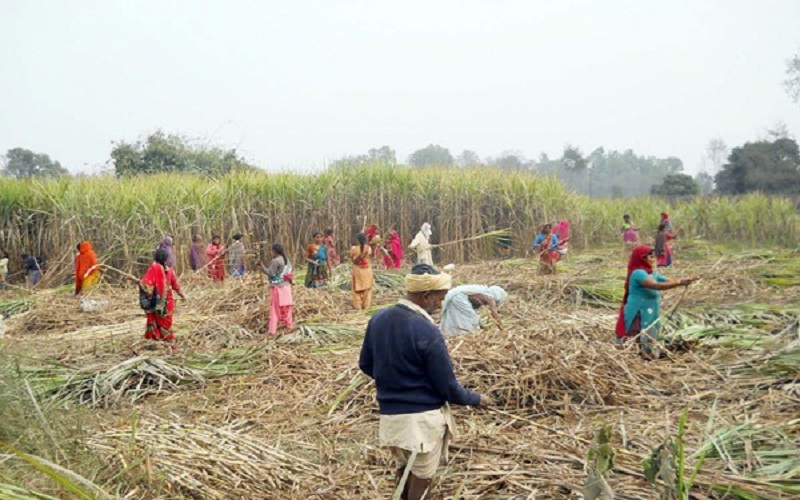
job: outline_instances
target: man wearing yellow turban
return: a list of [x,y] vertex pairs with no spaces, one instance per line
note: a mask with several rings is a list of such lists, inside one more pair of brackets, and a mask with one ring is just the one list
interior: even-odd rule
[[491,401],[485,396],[464,388],[455,378],[450,357],[443,337],[430,315],[440,308],[445,295],[452,285],[452,278],[426,264],[417,264],[405,278],[406,296],[397,305],[380,310],[369,322],[360,354],[359,366],[362,371],[375,380],[380,411],[379,439],[382,446],[390,447],[398,463],[398,487],[403,486],[401,499],[416,500],[424,497],[455,429],[448,404],[484,407]]

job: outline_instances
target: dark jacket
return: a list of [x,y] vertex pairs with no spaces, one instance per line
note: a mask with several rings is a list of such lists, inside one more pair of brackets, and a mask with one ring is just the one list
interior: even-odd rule
[[462,387],[455,378],[450,357],[443,337],[438,328],[422,315],[402,305],[395,305],[378,312],[369,322],[362,347],[359,362],[360,369],[375,380],[380,413],[388,415],[424,412],[440,408],[446,402],[456,405],[479,406],[480,395]]

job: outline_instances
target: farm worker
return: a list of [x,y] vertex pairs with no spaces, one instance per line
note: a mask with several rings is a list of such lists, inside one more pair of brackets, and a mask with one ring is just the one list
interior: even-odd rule
[[206,256],[208,260],[208,273],[210,278],[215,281],[223,281],[225,276],[225,267],[223,259],[225,253],[225,249],[221,242],[221,237],[218,235],[212,235],[212,240],[206,249]]
[[500,286],[475,285],[464,285],[456,287],[447,292],[442,306],[441,331],[445,336],[474,332],[480,330],[480,317],[477,312],[480,307],[487,306],[492,317],[500,330],[504,330],[496,308],[508,299],[508,293]]
[[140,281],[140,290],[148,296],[152,298],[150,307],[146,309],[147,316],[145,338],[151,340],[158,340],[170,342],[174,340],[174,334],[172,330],[173,316],[175,305],[173,290],[183,299],[187,299],[180,289],[174,270],[167,265],[169,254],[165,249],[160,249],[155,252],[153,263]]
[[35,287],[42,279],[43,257],[37,257],[26,254],[22,256],[23,265],[28,277],[28,285],[31,287]]
[[657,259],[657,267],[671,267],[673,260],[673,253],[669,241],[675,237],[667,228],[667,226],[663,221],[658,228],[658,232],[655,239],[655,246],[654,248]]
[[351,270],[351,282],[353,307],[357,309],[365,309],[371,307],[372,293],[374,282],[370,259],[372,249],[367,243],[367,237],[363,232],[356,235],[356,244],[350,248],[350,257],[352,265]]
[[432,226],[427,222],[425,222],[409,246],[410,249],[416,251],[418,264],[427,264],[431,266],[433,265],[433,261],[430,240],[432,233]]
[[369,321],[360,354],[359,365],[362,372],[375,380],[380,413],[379,430],[379,444],[390,448],[397,462],[398,488],[404,473],[408,472],[401,499],[416,500],[425,496],[451,437],[456,434],[449,404],[483,407],[490,405],[489,398],[464,388],[455,378],[450,357],[443,337],[430,315],[439,309],[447,291],[451,288],[452,278],[428,265],[418,263],[405,278],[406,297],[393,306],[381,310]]
[[231,277],[236,278],[243,276],[245,272],[245,251],[244,244],[242,241],[242,235],[238,233],[233,235],[234,243],[229,247],[227,252],[230,268]]
[[193,271],[197,271],[204,268],[208,260],[206,255],[206,251],[204,239],[201,235],[197,234],[193,236],[190,251],[190,266]]
[[328,275],[327,254],[326,250],[323,244],[323,235],[319,232],[313,233],[313,241],[305,249],[305,257],[307,264],[307,270],[304,282],[306,288],[320,288],[327,284]]
[[367,242],[372,250],[371,254],[374,259],[380,264],[379,259],[382,253],[382,244],[383,240],[380,233],[378,226],[375,224],[371,224],[364,232],[367,238]]
[[90,289],[98,283],[102,272],[102,268],[98,264],[96,255],[91,245],[88,241],[85,240],[77,245],[78,253],[75,262],[75,288],[74,295],[78,295]]
[[268,277],[270,293],[270,312],[268,326],[268,336],[273,337],[277,336],[279,321],[283,322],[288,330],[293,330],[293,321],[292,314],[293,310],[292,281],[292,266],[285,254],[284,246],[280,244],[274,244],[271,249],[272,259],[269,266],[262,266],[262,270]]
[[176,266],[176,259],[174,254],[173,245],[173,238],[168,235],[162,240],[156,248],[156,250],[160,249],[166,251],[168,256],[167,261],[167,266],[174,269]]
[[372,244],[372,240],[377,236],[380,237],[379,230],[376,224],[372,224],[365,230],[364,231],[365,236],[366,234],[368,244]]
[[534,241],[532,247],[535,254],[539,257],[540,263],[540,273],[545,274],[551,274],[555,273],[555,266],[560,258],[558,237],[552,233],[551,224],[545,224],[541,229]]
[[619,342],[638,337],[641,355],[647,359],[654,359],[660,357],[660,351],[658,347],[660,292],[683,286],[687,286],[696,281],[697,277],[691,277],[674,280],[668,279],[655,271],[657,259],[653,247],[641,245],[634,248],[630,256],[623,300],[615,330]]
[[384,264],[387,269],[397,269],[401,268],[404,257],[402,242],[396,230],[391,230],[388,235],[384,244],[384,254],[383,258]]
[[571,234],[570,225],[567,219],[562,219],[557,230],[553,232],[558,237],[559,245],[558,252],[563,255],[567,253],[569,240],[571,239]]
[[324,238],[323,243],[325,247],[327,252],[328,260],[327,260],[329,268],[334,268],[340,264],[340,259],[337,252],[335,238],[333,229],[326,229]]
[[661,216],[661,223],[665,224],[667,232],[672,233],[673,233],[673,227],[668,213],[662,211]]
[[637,230],[632,221],[630,215],[626,214],[623,217],[623,224],[621,229],[623,237],[623,247],[630,245],[635,245],[638,241]]

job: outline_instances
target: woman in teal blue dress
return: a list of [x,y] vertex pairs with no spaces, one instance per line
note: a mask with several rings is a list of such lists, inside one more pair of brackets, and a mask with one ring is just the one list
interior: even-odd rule
[[642,355],[649,359],[660,357],[660,352],[658,348],[658,333],[660,325],[660,308],[661,291],[689,285],[697,279],[693,277],[683,278],[676,280],[668,278],[656,272],[657,260],[654,249],[645,245],[639,245],[633,251],[629,261],[623,301],[616,328],[617,337],[619,341],[638,337]]

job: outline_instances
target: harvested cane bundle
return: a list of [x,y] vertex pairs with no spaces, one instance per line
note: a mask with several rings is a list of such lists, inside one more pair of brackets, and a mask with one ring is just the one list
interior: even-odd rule
[[0,315],[6,318],[26,312],[34,308],[35,302],[30,299],[17,299],[15,300],[8,300],[0,302]]
[[153,464],[166,478],[177,494],[197,498],[227,499],[232,498],[275,498],[277,491],[293,490],[310,479],[327,481],[326,477],[318,472],[319,466],[282,450],[278,447],[262,441],[249,434],[246,425],[236,423],[223,427],[168,422],[155,420],[134,430],[126,429],[105,432],[92,437],[88,445],[113,460],[119,460],[119,449],[130,449],[131,442],[144,453],[150,456]]
[[251,370],[253,361],[260,353],[259,349],[229,350],[219,355],[195,355],[180,365],[159,357],[137,356],[107,368],[74,369],[64,365],[54,364],[39,368],[21,367],[21,370],[39,395],[48,396],[56,400],[67,400],[93,407],[107,407],[125,399],[134,402],[146,396],[187,385],[203,385],[206,380],[220,377],[247,373]]
[[334,325],[311,324],[300,326],[296,332],[285,335],[279,338],[277,342],[284,343],[300,343],[309,342],[318,345],[323,345],[341,342],[343,340],[351,339],[364,334],[363,329],[359,329]]

